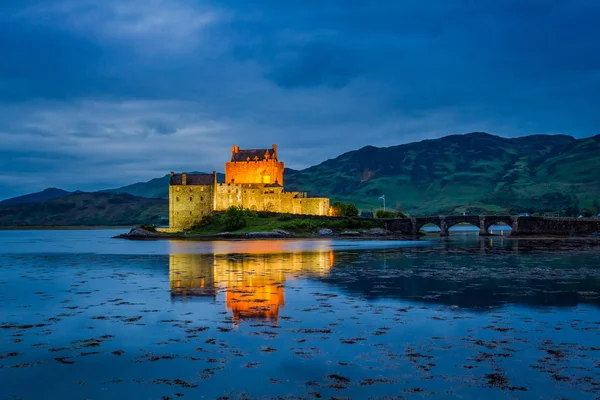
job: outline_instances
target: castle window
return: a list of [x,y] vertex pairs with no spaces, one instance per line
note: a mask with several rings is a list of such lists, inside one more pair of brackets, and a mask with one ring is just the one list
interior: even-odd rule
[[176,200],[177,201],[179,201],[179,197],[177,195]]
[[190,192],[193,191],[193,187],[189,187],[189,190]]
[[191,195],[190,197],[190,201],[193,201],[193,197]]
[[203,197],[201,195],[200,200],[203,201]]
[[204,187],[202,187],[201,186],[200,191],[204,191]]
[[178,192],[182,189],[179,187],[177,187],[176,190]]
[[192,215],[192,211],[190,211],[189,214]]

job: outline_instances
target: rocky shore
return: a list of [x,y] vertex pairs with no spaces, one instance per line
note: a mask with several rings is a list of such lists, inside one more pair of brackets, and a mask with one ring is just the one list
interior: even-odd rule
[[377,228],[358,230],[348,230],[336,232],[330,229],[321,229],[313,234],[301,233],[303,234],[293,233],[280,229],[264,232],[256,232],[238,233],[222,232],[214,234],[196,234],[188,232],[174,233],[167,233],[151,231],[140,228],[132,228],[129,232],[115,236],[114,238],[132,240],[166,240],[170,239],[185,240],[233,240],[256,239],[291,239],[324,238],[344,238],[367,239],[384,239],[407,240],[414,240],[414,238],[394,233],[381,228]]

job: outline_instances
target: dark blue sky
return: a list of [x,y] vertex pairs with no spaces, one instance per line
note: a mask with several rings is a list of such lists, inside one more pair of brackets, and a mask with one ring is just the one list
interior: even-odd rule
[[53,186],[69,189],[95,190],[145,180],[176,170],[222,170],[232,145],[263,148],[278,143],[281,157],[291,168],[302,168],[368,144],[384,146],[480,130],[507,137],[538,133],[563,133],[582,138],[600,133],[600,2],[596,0],[397,0],[393,1],[331,0],[198,1],[184,0],[2,0],[0,8],[0,199]]

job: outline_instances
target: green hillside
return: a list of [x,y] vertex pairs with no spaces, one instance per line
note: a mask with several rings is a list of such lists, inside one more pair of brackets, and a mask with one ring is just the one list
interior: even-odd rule
[[153,199],[133,196],[125,194],[97,193],[86,193],[80,192],[44,202],[24,204],[0,207],[0,226],[58,226],[129,225],[145,223],[159,223],[161,216],[168,216],[168,201],[161,199]]
[[484,133],[472,133],[384,148],[369,146],[342,155],[301,171],[288,171],[285,180],[287,190],[303,190],[314,196],[321,195],[337,200],[354,202],[364,210],[380,207],[379,196],[385,194],[388,207],[400,206],[411,214],[497,213],[542,212],[561,214],[575,214],[586,208],[594,212],[600,200],[600,136],[578,140],[565,135],[537,135],[508,139]]
[[[168,190],[170,175],[170,173],[162,177],[152,179],[146,182],[140,182],[114,189],[109,189],[101,192],[129,194],[134,196],[150,198],[168,199]],[[220,182],[224,182],[224,174],[220,173],[217,173],[217,180]],[[203,173],[201,172],[189,172],[192,173]]]
[[[304,170],[285,169],[285,186],[288,191],[306,191],[312,196],[326,196],[335,201],[353,202],[364,211],[380,208],[381,202],[377,199],[385,193],[388,208],[399,206],[411,215],[502,213],[540,213],[558,215],[578,215],[582,213],[600,213],[600,135],[579,140],[563,135],[537,135],[508,139],[484,133],[472,133],[384,148],[370,146],[346,153]],[[53,189],[4,201],[0,209],[0,225],[107,225],[158,222],[160,217],[168,215],[168,196],[169,174],[162,177],[110,190],[93,193],[69,192]],[[224,182],[224,174],[218,174],[218,181]],[[36,201],[32,204],[20,204]]]

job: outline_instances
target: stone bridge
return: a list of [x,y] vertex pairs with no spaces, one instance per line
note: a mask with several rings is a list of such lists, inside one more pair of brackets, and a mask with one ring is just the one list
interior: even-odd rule
[[469,215],[465,216],[437,216],[390,219],[385,221],[385,228],[391,231],[403,234],[416,236],[424,225],[433,224],[440,228],[440,236],[449,236],[449,229],[453,226],[460,223],[467,223],[478,227],[480,235],[488,235],[491,225],[508,225],[512,230],[510,234],[514,236],[543,235],[558,235],[562,236],[577,235],[587,235],[600,233],[600,218],[565,218],[543,217],[528,217],[504,215],[493,215],[476,216]]

